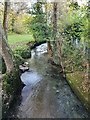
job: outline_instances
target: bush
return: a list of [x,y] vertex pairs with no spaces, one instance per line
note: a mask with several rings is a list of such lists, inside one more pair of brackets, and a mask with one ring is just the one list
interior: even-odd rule
[[15,64],[18,68],[19,65],[24,63],[26,61],[18,54],[14,54],[15,62]]
[[21,85],[20,74],[18,67],[17,69],[16,67],[14,71],[10,73],[6,73],[3,78],[2,80],[3,82],[2,89],[5,90],[6,94],[11,95],[14,93],[16,93],[16,92],[20,86]]
[[31,56],[31,51],[29,47],[21,47],[17,48],[14,52],[14,54],[18,54],[20,56],[24,59],[30,58]]
[[36,41],[45,41],[51,39],[52,34],[51,30],[52,31],[49,25],[47,25],[47,19],[46,15],[43,11],[42,7],[42,3],[37,3],[39,2],[35,3],[33,7],[32,12],[35,16],[33,18],[30,22],[30,30],[32,33],[35,40]]
[[25,25],[24,27],[23,23],[19,22],[17,23],[15,23],[14,30],[15,33],[20,34],[24,34],[26,30]]
[[2,116],[5,117],[6,117],[6,116],[8,112],[10,107],[15,100],[17,100],[17,98],[20,93],[23,86],[23,84],[20,78],[20,73],[18,68],[16,68],[12,71],[14,72],[8,73],[7,73],[3,76],[2,83],[2,92],[3,90],[2,95]]

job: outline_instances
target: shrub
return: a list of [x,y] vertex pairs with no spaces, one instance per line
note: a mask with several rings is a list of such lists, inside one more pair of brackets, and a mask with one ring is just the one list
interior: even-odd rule
[[23,46],[25,47],[20,47],[15,50],[14,53],[14,54],[18,54],[20,56],[24,59],[30,58],[31,56],[30,48],[28,47]]
[[21,82],[19,69],[17,68],[15,68],[11,73],[7,73],[3,76],[2,83],[2,92],[3,90],[2,95],[2,116],[5,117],[6,117],[7,114],[11,105],[12,105],[14,101],[16,101],[18,96],[20,93],[23,86],[23,83]]
[[45,41],[51,39],[51,34],[52,36],[51,32],[52,34],[51,30],[52,31],[49,25],[47,25],[47,17],[45,13],[43,11],[42,7],[42,3],[38,2],[33,5],[32,14],[34,14],[34,16],[32,20],[30,22],[30,30],[32,33],[35,40],[36,41]]
[[10,73],[6,73],[3,78],[2,80],[3,82],[2,89],[5,90],[6,94],[11,95],[13,95],[15,92],[16,94],[16,92],[20,86],[21,85],[20,74],[18,67],[17,69],[16,67],[14,71]]
[[24,63],[25,61],[20,55],[15,53],[14,56],[15,60],[15,64],[18,68],[19,65]]

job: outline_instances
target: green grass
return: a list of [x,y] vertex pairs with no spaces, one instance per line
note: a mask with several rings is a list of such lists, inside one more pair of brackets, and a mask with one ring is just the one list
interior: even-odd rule
[[34,39],[32,35],[26,34],[22,35],[18,34],[12,34],[8,35],[8,41],[10,45],[17,43],[21,42],[19,43],[23,42],[27,42],[25,43],[32,41],[34,41]]
[[8,42],[12,50],[14,50],[21,47],[26,47],[27,46],[26,43],[33,41],[34,41],[34,39],[32,35],[30,34],[8,34]]

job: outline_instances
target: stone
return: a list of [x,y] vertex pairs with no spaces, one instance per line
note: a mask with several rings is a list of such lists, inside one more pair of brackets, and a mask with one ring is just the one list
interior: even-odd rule
[[56,90],[56,93],[59,93],[59,90]]
[[19,69],[23,72],[30,70],[29,69],[29,67],[21,65],[19,65]]

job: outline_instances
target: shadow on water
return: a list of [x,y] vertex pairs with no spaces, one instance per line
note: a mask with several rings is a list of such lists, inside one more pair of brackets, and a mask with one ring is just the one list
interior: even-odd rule
[[47,44],[45,43],[32,50],[32,58],[28,60],[30,66],[30,70],[26,72],[21,75],[21,79],[24,83],[26,86],[22,89],[21,96],[17,103],[18,104],[14,106],[10,112],[9,119],[10,117],[21,118],[88,118],[88,114],[84,107],[71,90],[65,79],[64,79],[62,74],[60,73],[59,68],[56,67],[48,63],[47,50]]

